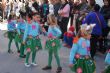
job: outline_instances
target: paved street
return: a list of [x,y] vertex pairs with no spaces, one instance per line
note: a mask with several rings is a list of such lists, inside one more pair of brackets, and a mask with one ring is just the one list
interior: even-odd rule
[[[38,65],[37,67],[33,67],[31,66],[30,68],[26,68],[24,65],[24,59],[19,58],[17,52],[16,53],[16,48],[13,42],[12,46],[13,47],[11,47],[14,52],[13,54],[8,54],[7,51],[8,39],[3,37],[3,33],[5,32],[4,30],[0,30],[0,73],[56,73],[57,65],[54,57],[53,59],[52,70],[50,71],[43,71],[42,68],[47,65],[48,55],[47,51],[46,50],[42,50],[37,53],[36,62],[37,60]],[[63,72],[61,73],[72,73],[69,68],[68,66],[69,56],[69,51],[71,50],[64,47],[62,47],[60,51],[61,64],[63,69]],[[97,55],[95,58],[96,64],[97,66],[96,73],[101,73],[101,72],[104,68],[104,56],[102,55]],[[6,28],[6,25],[0,24],[0,29]],[[42,40],[42,44],[45,40],[45,37],[43,36],[41,36]]]

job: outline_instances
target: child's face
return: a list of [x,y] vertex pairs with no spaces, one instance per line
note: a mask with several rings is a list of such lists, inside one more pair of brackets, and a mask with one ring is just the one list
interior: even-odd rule
[[33,19],[36,21],[40,21],[40,16],[39,15],[35,15],[34,17],[33,15]]
[[20,22],[20,18],[18,18],[17,21]]
[[91,34],[89,34],[85,37],[89,40],[90,40],[91,36]]
[[26,19],[27,21],[31,21],[31,17],[30,19],[27,15]]

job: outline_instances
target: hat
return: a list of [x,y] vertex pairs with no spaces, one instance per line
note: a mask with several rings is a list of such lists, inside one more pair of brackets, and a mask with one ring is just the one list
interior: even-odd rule
[[69,31],[70,31],[74,32],[74,28],[75,27],[71,26],[69,27]]
[[86,35],[91,34],[93,29],[94,28],[96,24],[92,24],[88,25],[86,24],[82,24],[80,29],[82,33],[84,33]]

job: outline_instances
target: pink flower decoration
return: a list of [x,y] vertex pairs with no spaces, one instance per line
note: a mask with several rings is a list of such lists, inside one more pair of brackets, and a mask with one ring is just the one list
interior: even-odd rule
[[89,52],[91,50],[89,46],[87,49]]
[[27,52],[30,52],[32,50],[29,48],[27,48]]
[[110,49],[108,51],[110,54]]
[[37,28],[36,27],[35,25],[32,25],[32,28],[33,30]]
[[81,57],[79,56],[81,55],[77,54],[74,56],[78,59]]
[[86,48],[86,43],[84,41],[82,44],[83,49],[84,48]]
[[41,28],[43,25],[44,24],[40,24]]
[[50,32],[48,35],[48,38],[52,38],[53,36],[52,32],[51,34]]
[[79,67],[77,70],[77,73],[82,73],[82,68]]

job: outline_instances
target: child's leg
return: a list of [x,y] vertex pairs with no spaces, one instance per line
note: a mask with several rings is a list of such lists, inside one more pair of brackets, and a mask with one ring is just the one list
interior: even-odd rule
[[53,52],[51,51],[49,51],[49,55],[48,62],[48,66],[51,67],[52,57]]
[[25,50],[24,44],[21,43],[20,48],[20,57],[24,58],[25,57],[24,54],[24,48]]
[[49,70],[53,67],[51,67],[52,57],[53,52],[51,51],[49,51],[48,65],[45,67],[41,69],[45,70]]
[[68,37],[68,44],[71,48],[73,43],[73,38],[72,37]]
[[63,39],[66,44],[67,41],[67,36],[65,34]]
[[18,53],[19,51],[19,47],[18,42],[15,41],[15,44],[17,48]]
[[60,59],[58,53],[58,51],[55,51],[54,53],[54,57],[55,56],[58,67],[61,67],[60,63]]
[[58,67],[56,73],[60,73],[62,70],[62,68],[60,64],[60,60],[59,55],[57,49],[55,52],[54,50],[54,55],[56,59]]
[[67,36],[65,34],[63,39],[65,44],[63,45],[66,46],[67,46]]
[[30,54],[32,52],[27,52],[25,62],[27,64],[29,64],[29,60]]
[[11,48],[10,50],[11,44],[13,39],[9,39],[8,48],[8,52],[11,52]]
[[32,63],[35,63],[36,54],[37,50],[35,49],[32,53]]

